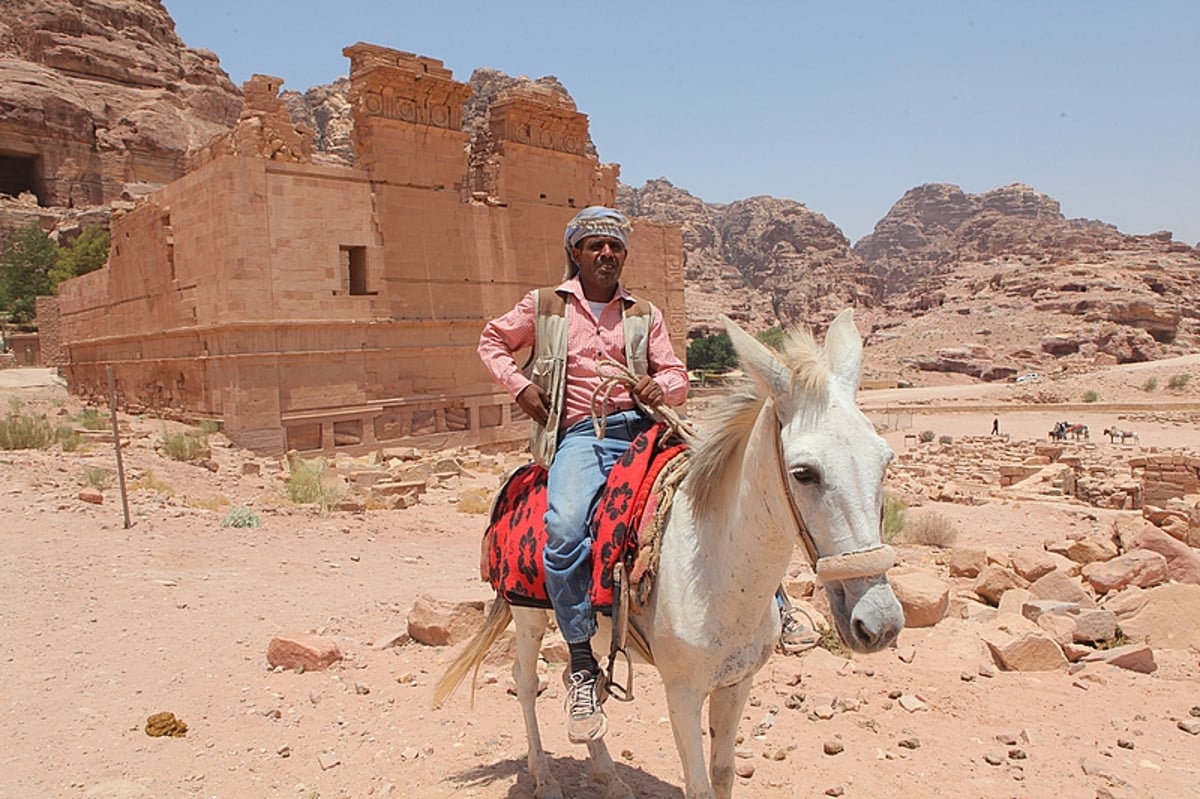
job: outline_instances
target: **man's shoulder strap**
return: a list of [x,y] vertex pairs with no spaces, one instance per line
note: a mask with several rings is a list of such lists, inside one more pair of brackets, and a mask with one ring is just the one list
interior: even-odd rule
[[647,300],[640,298],[635,298],[633,303],[625,306],[624,311],[625,317],[647,316],[651,316],[654,305]]
[[537,289],[537,313],[538,317],[551,316],[566,316],[567,298],[556,291],[556,287],[551,286]]

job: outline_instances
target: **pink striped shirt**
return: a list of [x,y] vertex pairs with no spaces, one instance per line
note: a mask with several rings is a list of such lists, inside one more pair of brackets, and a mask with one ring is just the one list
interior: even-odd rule
[[[569,292],[568,354],[564,411],[561,418],[561,428],[566,428],[590,416],[592,395],[601,382],[596,367],[601,360],[609,359],[625,364],[621,301],[633,302],[634,298],[620,285],[614,298],[602,310],[598,319],[594,316],[578,278],[572,278],[557,288]],[[508,313],[487,323],[481,335],[478,351],[483,363],[495,380],[506,388],[514,398],[532,382],[523,374],[514,357],[514,352],[532,347],[535,335],[537,300],[535,291],[530,291]],[[680,406],[687,398],[688,382],[686,368],[675,354],[661,312],[655,307],[652,313],[648,339],[649,373],[664,391],[664,404]],[[620,387],[611,394],[609,413],[636,407],[627,388]]]

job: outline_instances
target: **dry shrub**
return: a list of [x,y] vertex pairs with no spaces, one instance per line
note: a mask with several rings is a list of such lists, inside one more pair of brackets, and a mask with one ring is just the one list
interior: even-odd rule
[[491,506],[490,497],[487,491],[480,489],[471,489],[461,494],[456,505],[456,509],[461,513],[475,514],[480,515],[488,513]]
[[230,500],[221,494],[210,497],[186,497],[183,503],[188,507],[216,512],[223,510],[232,504]]
[[885,543],[893,543],[898,539],[905,526],[908,507],[904,500],[893,495],[885,493],[882,523],[882,538]]
[[164,481],[157,478],[151,469],[147,468],[142,475],[129,484],[130,491],[137,491],[141,490],[152,491],[165,496],[171,496],[175,493],[171,485]]
[[343,493],[343,487],[336,473],[328,469],[327,461],[323,458],[305,459],[294,453],[289,453],[288,458],[290,474],[285,483],[286,494],[293,503],[317,505],[322,516],[327,515]]
[[928,509],[912,515],[905,527],[903,538],[904,543],[945,548],[952,546],[957,536],[957,530],[952,520],[940,512]]

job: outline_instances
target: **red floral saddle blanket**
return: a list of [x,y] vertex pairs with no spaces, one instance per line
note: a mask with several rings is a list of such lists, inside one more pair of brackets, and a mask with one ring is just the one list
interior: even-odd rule
[[[550,603],[546,592],[542,554],[546,541],[544,517],[547,508],[546,491],[547,471],[534,462],[517,469],[503,485],[493,506],[490,523],[484,535],[481,567],[485,578],[509,604],[549,608]],[[656,478],[664,465],[685,449],[686,445],[664,435],[665,425],[659,423],[636,438],[611,471],[593,519],[592,569],[592,604],[599,610],[610,609],[613,601],[613,568],[621,561],[631,568],[638,551],[638,530]]]

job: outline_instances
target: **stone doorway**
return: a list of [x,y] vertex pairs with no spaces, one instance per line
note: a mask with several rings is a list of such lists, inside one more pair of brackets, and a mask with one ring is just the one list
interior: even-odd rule
[[31,192],[37,197],[39,205],[45,205],[44,188],[40,169],[41,161],[40,156],[22,154],[0,151],[0,193],[16,197],[25,192]]

